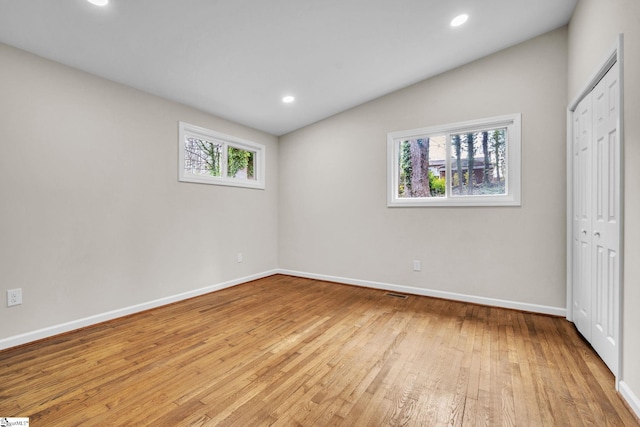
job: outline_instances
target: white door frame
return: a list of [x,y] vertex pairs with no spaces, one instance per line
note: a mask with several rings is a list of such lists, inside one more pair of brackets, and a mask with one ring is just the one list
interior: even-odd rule
[[623,64],[623,34],[619,34],[616,41],[604,60],[600,63],[600,67],[569,105],[567,109],[567,248],[567,264],[566,268],[567,276],[567,320],[573,321],[573,226],[572,222],[573,212],[573,157],[572,153],[573,141],[573,113],[582,99],[595,88],[597,84],[604,76],[614,63],[618,62],[618,77],[620,94],[619,99],[619,142],[620,148],[619,152],[620,160],[620,219],[619,240],[620,244],[619,269],[620,274],[619,283],[619,301],[618,314],[619,318],[618,339],[618,372],[614,372],[616,390],[619,390],[619,379],[622,378],[623,330],[624,258],[624,128],[623,123],[624,117]]

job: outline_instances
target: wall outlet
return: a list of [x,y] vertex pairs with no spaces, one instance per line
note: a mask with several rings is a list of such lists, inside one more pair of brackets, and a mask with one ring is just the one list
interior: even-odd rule
[[243,255],[242,253],[238,253],[237,256],[237,261],[238,263],[242,263],[243,261]]
[[419,260],[414,260],[413,263],[413,271],[421,271],[421,261]]
[[8,290],[7,293],[7,306],[13,306],[22,304],[22,290],[23,289],[19,288],[18,289]]

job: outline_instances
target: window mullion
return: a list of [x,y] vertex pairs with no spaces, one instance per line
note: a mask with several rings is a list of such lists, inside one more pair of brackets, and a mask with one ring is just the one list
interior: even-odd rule
[[225,140],[222,143],[222,150],[221,171],[221,176],[225,179],[227,178],[228,174],[228,144]]
[[451,154],[451,135],[449,132],[446,137],[445,158],[445,198],[450,198],[451,196],[452,175]]

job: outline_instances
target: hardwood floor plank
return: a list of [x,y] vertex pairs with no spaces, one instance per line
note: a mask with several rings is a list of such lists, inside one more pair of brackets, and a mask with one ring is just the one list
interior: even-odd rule
[[612,374],[565,319],[411,295],[406,299],[391,298],[383,291],[278,275],[79,330],[43,341],[0,352],[0,416],[27,416],[34,425],[65,425],[280,426],[340,425],[345,426],[473,426],[640,425],[615,391]]

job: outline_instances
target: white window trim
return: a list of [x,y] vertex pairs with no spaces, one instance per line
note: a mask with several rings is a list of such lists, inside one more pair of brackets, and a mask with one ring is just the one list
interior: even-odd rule
[[[387,138],[388,153],[387,196],[387,206],[391,207],[484,206],[521,206],[521,113],[430,127],[388,133]],[[446,163],[451,164],[451,134],[483,131],[497,128],[504,126],[507,130],[506,161],[507,165],[506,195],[482,195],[411,198],[398,198],[399,176],[399,141],[413,139],[443,135],[447,135]],[[447,167],[447,194],[451,194],[451,167]]]
[[[179,126],[179,181],[186,182],[230,186],[263,189],[265,188],[265,180],[266,146],[257,143],[180,121]],[[200,176],[185,173],[185,151],[184,140],[189,136],[216,142],[223,144],[222,153],[221,176]],[[229,146],[236,148],[255,152],[254,180],[239,179],[227,176],[227,158]]]

